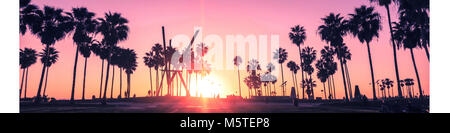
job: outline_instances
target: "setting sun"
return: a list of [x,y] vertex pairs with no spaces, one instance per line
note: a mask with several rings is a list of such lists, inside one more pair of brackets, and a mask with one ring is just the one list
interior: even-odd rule
[[[198,79],[198,81],[194,80],[191,80],[190,85],[190,86],[192,89],[190,91],[191,95],[201,97],[217,97],[217,95],[223,95],[223,86],[221,82],[215,77],[212,75],[208,75],[204,77],[199,76]],[[197,85],[196,83],[197,81]],[[197,94],[199,95],[196,95]]]

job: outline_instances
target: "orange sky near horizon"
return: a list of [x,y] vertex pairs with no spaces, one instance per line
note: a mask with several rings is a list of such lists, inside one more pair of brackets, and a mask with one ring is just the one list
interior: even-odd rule
[[[118,12],[129,21],[130,32],[127,40],[119,43],[118,46],[134,49],[138,57],[138,68],[131,76],[131,92],[137,96],[146,96],[150,87],[148,67],[144,65],[142,57],[156,43],[162,43],[161,26],[165,27],[167,44],[170,37],[180,34],[192,36],[195,26],[201,26],[203,30],[203,36],[210,34],[216,34],[224,39],[227,34],[241,34],[245,36],[250,34],[263,35],[278,34],[280,38],[280,47],[287,49],[288,59],[283,65],[284,75],[288,88],[292,87],[292,76],[285,64],[291,60],[298,64],[299,59],[298,49],[289,39],[288,34],[292,26],[299,24],[305,26],[307,38],[304,46],[311,46],[318,51],[318,59],[320,55],[320,51],[326,44],[317,33],[317,27],[323,23],[321,19],[331,12],[340,13],[347,18],[349,13],[353,13],[355,8],[365,5],[375,6],[376,11],[380,13],[382,22],[382,30],[378,39],[374,39],[371,43],[371,49],[375,80],[389,78],[395,81],[395,75],[394,62],[388,24],[385,9],[365,0],[348,0],[344,1],[326,0],[241,0],[237,1],[205,0],[194,0],[190,1],[178,0],[169,1],[165,0],[130,0],[126,2],[119,0],[32,0],[31,4],[36,4],[41,8],[45,5],[61,8],[68,12],[73,7],[85,7],[96,13],[96,17],[103,17],[105,12]],[[58,99],[70,99],[75,51],[75,46],[70,35],[62,40],[55,43],[55,48],[60,52],[58,61],[50,68],[47,94]],[[348,35],[344,39],[352,54],[352,59],[348,64],[352,86],[359,85],[360,91],[369,98],[372,98],[372,90],[369,64],[366,44],[361,44],[358,39]],[[100,81],[101,60],[92,53],[88,59],[86,81],[86,98],[90,99],[93,94],[98,97]],[[222,86],[221,97],[232,94],[238,95],[237,74],[236,70],[213,70],[210,76]],[[416,82],[414,87],[418,93],[417,82],[409,50],[400,49],[397,53],[400,79],[413,78]],[[423,49],[414,49],[416,62],[425,96],[429,94],[429,63]],[[32,97],[36,95],[42,69],[42,65],[39,59],[36,64],[32,65],[29,69],[27,97]],[[28,33],[20,37],[20,48],[29,47],[41,51],[44,47],[37,37]],[[81,99],[84,63],[84,58],[79,56],[77,67],[75,98]],[[338,70],[334,76],[335,80],[337,98],[345,97],[340,66],[338,63]],[[247,75],[244,69],[246,62],[241,67],[241,83],[243,96],[248,96],[248,89],[242,81]],[[313,77],[317,84],[314,96],[319,97],[323,96],[320,90],[324,88],[317,78],[315,69]],[[117,97],[119,89],[119,75],[117,67],[114,86],[114,97]],[[391,16],[393,21],[397,21],[397,9],[391,5]],[[280,95],[281,73],[278,73],[277,94]],[[126,77],[123,73],[122,90],[126,90]],[[22,79],[22,68],[19,73],[19,86]],[[267,64],[261,64],[264,71]],[[110,87],[106,96],[110,96]],[[280,64],[275,64],[277,70]],[[288,89],[286,94],[290,94],[290,89]],[[297,78],[301,79],[300,72]],[[398,94],[395,88],[393,93]]]

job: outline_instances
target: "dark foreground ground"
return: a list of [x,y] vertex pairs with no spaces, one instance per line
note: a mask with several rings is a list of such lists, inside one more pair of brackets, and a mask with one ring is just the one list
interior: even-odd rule
[[384,105],[375,103],[365,104],[344,104],[338,101],[334,102],[327,101],[315,102],[302,101],[296,106],[289,102],[271,101],[260,101],[238,100],[233,101],[224,99],[192,98],[165,98],[161,97],[159,98],[139,98],[124,100],[109,100],[108,105],[101,105],[97,100],[80,101],[76,101],[75,104],[70,104],[68,101],[60,100],[50,103],[34,104],[28,101],[21,101],[20,108],[20,113],[378,113],[383,112]]

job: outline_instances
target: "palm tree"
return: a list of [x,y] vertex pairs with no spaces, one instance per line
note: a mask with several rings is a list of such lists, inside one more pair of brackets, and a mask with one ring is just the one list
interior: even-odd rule
[[415,85],[414,84],[414,80],[410,78],[406,78],[405,80],[404,78],[405,84],[407,87],[407,88],[410,98],[413,98],[411,91],[411,86]]
[[102,104],[106,104],[106,93],[108,84],[109,70],[110,62],[111,58],[110,53],[112,53],[112,48],[117,45],[120,41],[123,41],[127,39],[129,30],[128,25],[127,27],[128,20],[122,17],[121,14],[117,13],[113,13],[109,12],[110,13],[105,13],[105,18],[99,18],[100,22],[100,24],[98,28],[98,31],[103,35],[103,39],[104,41],[103,45],[105,45],[108,50],[108,60],[106,74],[105,88],[104,91]]
[[356,8],[354,14],[349,14],[351,18],[350,17],[349,24],[349,32],[351,32],[355,38],[357,36],[361,43],[362,43],[366,42],[367,46],[369,60],[371,73],[373,93],[373,98],[376,99],[376,95],[375,84],[373,68],[371,55],[370,46],[369,42],[370,43],[374,37],[378,38],[379,34],[378,32],[381,30],[380,20],[380,16],[378,12],[374,12],[374,7],[367,7],[364,5],[359,8]]
[[293,61],[289,61],[287,64],[287,66],[290,70],[292,73],[293,83],[295,88],[296,88],[298,89],[296,89],[298,93],[297,92],[297,97],[299,97],[300,92],[299,92],[298,88],[299,89],[297,85],[296,72],[297,74],[297,71],[301,68]]
[[[154,68],[156,72],[156,89],[157,89],[161,88],[159,86],[159,69],[158,71],[159,67],[160,67],[164,66],[163,55],[163,48],[161,44],[157,43],[152,47],[153,58],[152,56],[154,63],[155,63]],[[161,93],[155,95],[160,96]],[[160,92],[162,92],[161,90]]]
[[[315,65],[318,71],[317,74],[317,78],[321,81],[323,85],[324,99],[328,98],[327,97],[325,85],[325,81],[326,83],[328,76],[329,78],[328,71],[326,64],[326,59],[324,58],[320,58],[316,63]],[[329,93],[330,95],[332,94],[330,93]]]
[[135,51],[131,49],[125,49],[122,54],[123,58],[121,58],[125,60],[123,66],[127,75],[127,93],[126,97],[129,98],[130,98],[131,90],[131,79],[130,75],[136,70],[137,64],[137,57]]
[[335,49],[339,51],[335,53],[340,53],[336,55],[339,57],[337,58],[342,58],[344,66],[344,68],[347,79],[346,81],[347,81],[350,99],[354,99],[352,97],[352,91],[350,75],[348,70],[347,61],[350,60],[351,60],[351,54],[347,46],[346,47],[344,43],[344,45],[338,49]]
[[[22,70],[23,71],[21,85],[20,89],[20,93],[19,97],[21,97],[24,80],[25,77],[25,91],[24,98],[26,98],[27,86],[28,68],[36,62],[37,57],[36,50],[35,50],[31,48],[23,48],[25,49],[20,49],[19,59],[20,67]],[[26,73],[26,77],[25,75]]]
[[[315,50],[311,47],[304,47],[306,48],[302,49],[302,53],[301,56],[303,63],[299,65],[301,65],[303,72],[304,70],[308,77],[309,74],[309,81],[312,81],[312,74],[314,71],[314,69],[311,64],[312,64],[312,62],[316,60],[316,50]],[[312,98],[314,99],[314,90],[312,84],[308,84],[310,89]],[[306,81],[308,81],[307,79]]]
[[151,70],[154,66],[155,68],[155,62],[156,62],[153,58],[154,54],[153,56],[154,52],[150,51],[145,53],[147,55],[143,57],[144,61],[144,64],[149,68],[150,80],[150,96],[153,96],[153,92],[152,79],[152,74]]
[[115,80],[114,81],[115,73],[115,66],[119,66],[120,64],[121,58],[122,54],[121,56],[122,49],[118,47],[113,47],[112,53],[111,54],[111,58],[110,58],[111,60],[109,61],[113,69],[112,73],[111,88],[111,93],[110,98],[113,99],[114,84]]
[[83,85],[82,99],[84,102],[85,98],[85,87],[86,75],[87,63],[87,59],[90,57],[91,53],[91,47],[87,44],[79,46],[79,51],[81,55],[85,58],[84,67]]
[[[82,7],[80,8],[72,8],[72,13],[67,13],[71,18],[74,27],[73,40],[74,42],[77,46],[75,54],[74,68],[73,73],[72,88],[71,95],[71,99],[70,100],[72,104],[74,101],[75,85],[78,56],[79,50],[81,45],[89,45],[93,37],[93,36],[96,32],[96,22],[93,18],[95,15],[95,13],[91,12],[88,11],[87,8]],[[92,34],[91,36],[88,34]]]
[[402,97],[402,93],[399,82],[400,81],[398,65],[397,61],[397,57],[396,48],[397,46],[393,38],[394,38],[392,23],[391,18],[389,5],[394,2],[399,0],[370,0],[368,1],[376,3],[380,6],[384,7],[386,9],[390,32],[392,44],[394,59],[394,61],[396,76],[398,91],[399,98],[400,97]]
[[105,45],[104,46],[102,42],[96,41],[96,43],[93,43],[91,47],[92,48],[92,52],[96,55],[99,56],[102,61],[101,76],[100,81],[99,94],[99,98],[103,97],[102,96],[102,92],[103,78],[104,60],[108,58],[108,51]]
[[[321,19],[324,23],[324,25],[320,25],[318,28],[318,32],[321,37],[321,39],[325,41],[335,48],[339,48],[343,46],[344,45],[343,41],[343,37],[346,33],[346,29],[347,29],[346,25],[347,21],[343,21],[343,17],[340,16],[340,14],[335,15],[334,13],[330,13],[329,15],[324,18]],[[344,86],[346,98],[347,101],[349,101],[347,91],[347,83],[346,83],[344,71],[343,66],[343,59],[339,58],[342,73]]]
[[[61,9],[45,6],[43,10],[36,10],[36,12],[37,16],[31,29],[32,33],[40,38],[43,45],[45,45],[45,49],[49,50],[49,47],[55,44],[56,42],[65,38],[66,34],[73,30],[73,24],[69,16],[63,15],[63,10]],[[41,101],[41,93],[43,80],[46,68],[45,64],[43,67],[39,84],[35,102],[38,103]]]
[[40,52],[39,55],[41,58],[41,63],[46,66],[46,71],[45,82],[43,94],[43,97],[46,97],[45,93],[46,91],[48,78],[49,68],[50,68],[52,64],[56,63],[59,57],[58,54],[59,53],[55,48],[51,47],[48,48],[50,49],[43,49],[43,52]]
[[421,42],[418,46],[422,48],[424,48],[428,61],[429,61],[429,53],[428,49],[429,45],[429,14],[428,16],[429,10],[429,0],[407,1],[409,0],[398,0],[399,6],[399,11],[400,21],[405,21],[410,24],[412,25],[420,31],[419,36]]
[[391,94],[389,92],[390,88],[393,87],[393,81],[388,78],[387,78],[383,80],[383,83],[387,90],[388,92],[390,98],[391,96]]
[[261,81],[260,75],[261,67],[259,63],[260,62],[255,59],[251,59],[253,60],[248,61],[247,69],[246,69],[249,76],[244,79],[244,81],[248,87],[249,89],[249,98],[250,98],[252,91],[250,90],[255,89],[255,93],[256,93],[256,89],[260,88],[262,82]]
[[[337,52],[332,47],[326,46],[320,51],[321,53],[321,60],[323,60],[323,66],[324,64],[323,68],[320,69],[325,69],[327,73],[328,77],[328,87],[330,92],[329,94],[333,97],[331,98],[335,98],[335,94],[333,75],[336,73],[337,69],[337,64],[338,63],[334,62],[334,58],[333,55]],[[333,92],[334,94],[332,94],[331,90],[333,90]],[[330,82],[333,81],[333,83]]]
[[399,44],[399,47],[403,47],[405,49],[409,49],[410,51],[411,57],[415,71],[418,84],[419,88],[420,97],[422,97],[422,91],[420,79],[415,60],[414,55],[413,49],[420,46],[421,45],[421,41],[420,36],[421,36],[421,32],[420,28],[415,28],[414,25],[410,24],[405,21],[400,21],[400,23],[394,23],[394,37],[395,41]]
[[239,96],[242,97],[241,92],[240,77],[239,67],[242,62],[242,60],[240,56],[235,56],[234,60],[233,58],[233,63],[237,68],[238,76],[239,90]]
[[[274,52],[274,56],[273,59],[277,60],[277,61],[280,65],[282,77],[282,85],[284,82],[284,77],[282,64],[287,60],[288,52],[287,54],[286,49],[280,48],[279,48]],[[285,96],[285,85],[283,85],[283,96]]]
[[[306,39],[306,31],[303,26],[297,25],[293,27],[291,27],[291,32],[289,33],[289,37],[292,42],[298,47],[300,63],[301,65],[303,62],[301,56],[301,44],[305,44],[304,43]],[[302,71],[301,69],[302,81],[304,81],[303,69]],[[303,100],[304,98],[304,87],[302,87],[303,91]]]
[[38,17],[37,11],[39,10],[37,6],[32,4],[30,4],[31,0],[20,0],[20,11],[19,18],[20,16],[19,23],[20,34],[23,35],[27,32],[27,27],[31,28],[35,23],[34,22],[38,21]]

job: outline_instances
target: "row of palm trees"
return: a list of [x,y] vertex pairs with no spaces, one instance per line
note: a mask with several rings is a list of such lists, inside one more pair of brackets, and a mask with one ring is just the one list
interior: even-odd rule
[[[373,94],[373,98],[377,100],[375,85],[375,80],[370,45],[373,39],[379,37],[379,31],[381,31],[381,15],[375,11],[374,7],[368,7],[364,5],[355,9],[354,13],[349,14],[349,19],[345,19],[341,14],[337,14],[331,13],[321,20],[325,23],[319,26],[318,32],[322,40],[329,44],[321,50],[321,58],[316,62],[317,76],[324,85],[323,93],[326,93],[325,84],[328,80],[328,98],[336,98],[335,93],[334,78],[337,68],[337,64],[334,60],[334,54],[339,61],[342,74],[346,101],[352,99],[352,91],[349,73],[347,63],[351,58],[351,54],[344,41],[343,37],[349,34],[358,39],[362,44],[366,43],[371,73],[371,82]],[[402,0],[370,0],[370,2],[374,2],[381,6],[385,7],[387,11],[393,49],[395,70],[399,97],[403,97],[401,85],[403,81],[399,79],[396,50],[401,47],[410,50],[412,60],[418,82],[420,97],[423,97],[422,90],[413,52],[413,48],[424,48],[428,59],[429,59],[428,46],[429,48],[429,1],[425,0],[414,1]],[[301,84],[303,95],[303,99],[305,99],[305,86],[308,98],[314,98],[314,88],[315,84],[311,77],[315,69],[310,65],[316,59],[315,52],[311,47],[301,48],[306,39],[306,31],[303,26],[297,25],[292,27],[289,36],[293,44],[297,46],[299,50],[300,67],[293,61],[289,61],[287,66],[293,73],[293,83],[299,93],[295,73],[300,69],[302,77]],[[249,76],[243,80],[250,89],[258,89],[260,83],[250,79],[258,80],[257,77],[261,77],[258,72],[259,64],[253,60],[249,60],[247,68],[257,68],[249,72]],[[391,22],[389,6],[393,3],[399,4],[399,22]],[[287,53],[285,49],[280,48],[275,51],[275,55],[274,59],[282,66],[287,59]],[[283,97],[285,94],[285,85],[283,67],[281,67],[282,87]],[[239,73],[239,65],[241,61],[237,63],[238,56],[233,61],[237,67]],[[389,81],[389,86],[393,86],[394,81]],[[391,24],[395,24],[393,28]]]
[[[78,56],[80,53],[85,59],[83,85],[82,101],[85,99],[85,88],[87,59],[91,56],[91,51],[102,59],[102,68],[99,99],[101,95],[103,81],[103,65],[105,58],[107,62],[106,78],[104,86],[103,99],[102,103],[106,104],[106,94],[108,86],[108,82],[110,65],[116,66],[120,67],[120,71],[125,70],[127,77],[128,84],[127,97],[129,97],[130,91],[130,76],[137,67],[136,58],[136,54],[133,50],[116,47],[118,43],[127,39],[129,30],[127,25],[128,20],[124,18],[118,13],[113,13],[109,12],[105,14],[104,18],[94,18],[96,13],[89,12],[87,8],[82,7],[78,8],[73,8],[70,12],[66,12],[61,9],[47,6],[40,10],[37,6],[30,4],[30,0],[20,0],[20,30],[22,35],[29,31],[40,39],[45,48],[40,54],[41,60],[43,67],[35,102],[39,103],[41,100],[41,92],[43,85],[44,73],[47,80],[50,65],[55,63],[58,57],[58,53],[53,46],[59,41],[72,34],[72,38],[76,48],[71,95],[70,103],[74,103],[75,85]],[[35,51],[29,48],[26,48],[20,51],[20,64],[25,73],[28,73],[28,67],[35,63],[36,57]],[[43,95],[45,96],[46,84],[45,82]],[[99,33],[101,37],[96,37]]]

